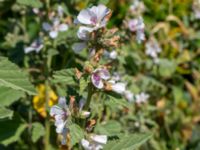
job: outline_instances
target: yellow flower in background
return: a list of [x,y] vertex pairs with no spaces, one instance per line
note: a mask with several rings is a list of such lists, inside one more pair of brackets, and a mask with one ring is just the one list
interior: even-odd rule
[[[47,116],[46,109],[46,103],[45,96],[46,88],[44,84],[40,84],[38,87],[37,85],[38,95],[34,96],[33,99],[33,106],[36,111],[43,117],[46,117]],[[48,95],[49,99],[48,102],[48,106],[50,107],[56,104],[58,99],[58,98],[54,91],[49,87],[48,88]]]

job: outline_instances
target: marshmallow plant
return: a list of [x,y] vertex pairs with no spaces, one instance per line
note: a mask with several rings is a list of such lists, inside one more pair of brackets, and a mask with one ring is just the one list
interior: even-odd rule
[[[104,104],[105,102],[112,103],[120,103],[128,108],[129,102],[134,102],[134,95],[127,87],[127,83],[123,81],[123,80],[117,72],[117,66],[108,64],[116,63],[118,54],[119,42],[120,37],[118,36],[116,28],[107,29],[106,26],[111,16],[112,11],[104,5],[101,4],[81,10],[75,19],[74,23],[78,27],[77,36],[78,41],[71,46],[76,56],[82,56],[82,50],[86,51],[86,60],[83,64],[83,68],[81,69],[74,68],[61,70],[54,73],[53,77],[56,82],[67,82],[66,84],[72,84],[71,86],[77,93],[72,95],[67,95],[68,100],[61,97],[58,102],[58,104],[50,108],[50,115],[55,121],[54,125],[55,125],[57,134],[61,137],[60,143],[61,147],[66,147],[70,148],[77,147],[78,144],[82,149],[89,150],[100,150],[110,146],[112,139],[109,140],[110,135],[100,130],[103,126],[100,120],[103,120],[103,110],[99,108],[97,115],[94,107],[95,103],[101,107],[108,107]],[[143,30],[144,25],[140,17],[136,25],[136,30]],[[144,141],[150,136],[146,135]],[[74,84],[69,82],[76,80]],[[77,85],[73,88],[73,84]],[[117,133],[113,133],[114,136]]]

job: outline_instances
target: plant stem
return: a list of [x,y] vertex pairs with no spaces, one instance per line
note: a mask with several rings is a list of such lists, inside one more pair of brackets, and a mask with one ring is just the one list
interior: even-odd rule
[[[44,142],[45,146],[45,150],[49,150],[49,144],[50,130],[49,118],[48,113],[45,119],[45,144]],[[49,98],[48,89],[49,91],[48,86],[49,88],[48,83],[48,79],[46,79],[45,84],[45,103],[46,101],[45,106],[46,109],[45,110],[47,113],[48,105]]]
[[88,110],[90,105],[91,100],[93,93],[93,88],[91,83],[89,83],[88,86],[88,93],[86,102],[83,109],[86,110]]

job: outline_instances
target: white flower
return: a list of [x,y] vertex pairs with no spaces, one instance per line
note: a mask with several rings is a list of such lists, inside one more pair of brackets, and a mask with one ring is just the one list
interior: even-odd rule
[[49,32],[49,36],[53,39],[55,39],[58,35],[59,32],[63,32],[67,30],[68,30],[68,25],[63,23],[60,23],[60,20],[58,18],[54,18],[52,24],[52,25],[46,22],[43,23],[42,26],[45,31]]
[[124,97],[130,102],[134,101],[133,100],[134,94],[130,91],[126,90],[124,93]]
[[39,38],[35,40],[30,46],[31,47],[26,47],[24,50],[25,53],[28,53],[34,51],[38,53],[43,47],[42,40]]
[[148,100],[149,96],[149,95],[143,92],[141,93],[136,95],[135,98],[136,98],[135,101],[136,103],[141,104],[139,103],[144,103]]
[[99,150],[103,149],[103,145],[107,143],[107,136],[105,135],[92,135],[91,134],[90,139],[89,141],[85,139],[82,139],[81,142],[82,145],[85,150]]
[[126,84],[121,82],[117,83],[114,83],[110,86],[112,87],[112,91],[113,91],[119,94],[123,94],[125,92],[126,88]]
[[151,57],[156,60],[158,56],[158,55],[161,51],[161,49],[157,41],[155,40],[157,39],[152,38],[146,43],[145,48],[146,46],[146,52],[145,50],[146,55],[150,56]]
[[104,80],[108,80],[110,78],[110,74],[109,74],[108,70],[107,70],[103,68],[99,68],[95,70],[94,70],[91,76],[91,80],[93,84],[96,88],[101,89],[104,87],[104,83],[103,82]]
[[136,38],[139,44],[140,42],[145,40],[145,36],[144,31],[145,25],[141,16],[139,17],[138,18],[129,20],[128,25],[130,31],[135,32],[136,32]]
[[50,112],[50,116],[54,117],[55,119],[56,132],[60,134],[64,131],[66,123],[67,123],[67,118],[69,114],[68,106],[66,104],[66,99],[64,97],[60,97],[58,101],[58,105],[53,105],[55,106],[51,107]]
[[98,29],[106,26],[108,19],[107,21],[107,16],[109,15],[111,11],[105,6],[101,4],[100,5],[85,9],[80,12],[77,17],[77,21],[82,24],[92,27],[93,30],[97,30]]

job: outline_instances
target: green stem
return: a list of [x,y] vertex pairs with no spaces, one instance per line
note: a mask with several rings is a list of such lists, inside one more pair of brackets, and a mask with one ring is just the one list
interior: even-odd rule
[[[49,118],[48,113],[45,119],[45,144],[44,142],[45,146],[45,150],[49,150],[49,144],[50,130]],[[45,105],[46,109],[45,109],[47,113],[48,105],[49,97],[48,90],[48,86],[49,88],[48,83],[48,78],[45,82],[45,103],[46,101]]]
[[91,83],[89,83],[88,86],[88,93],[86,102],[83,109],[86,110],[88,110],[90,105],[91,100],[93,93],[93,88]]

